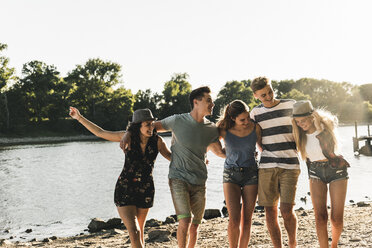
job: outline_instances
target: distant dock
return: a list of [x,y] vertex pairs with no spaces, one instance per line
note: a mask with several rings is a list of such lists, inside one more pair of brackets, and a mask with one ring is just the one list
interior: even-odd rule
[[[362,136],[358,137],[358,131],[357,122],[355,122],[355,137],[353,137],[353,145],[354,153],[355,155],[359,155],[361,154],[367,156],[372,156],[372,147],[371,143],[372,137],[370,133],[370,126],[368,123],[367,127],[368,131],[368,135],[366,136]],[[365,145],[360,148],[359,147],[359,143],[360,141],[364,141],[365,143]]]

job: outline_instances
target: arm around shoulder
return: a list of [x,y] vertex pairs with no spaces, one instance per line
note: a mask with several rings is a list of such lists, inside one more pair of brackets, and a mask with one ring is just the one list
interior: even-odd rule
[[222,158],[226,158],[225,149],[223,149],[220,141],[219,140],[215,142],[210,144],[208,147],[208,150],[210,150],[216,155]]
[[256,125],[255,129],[256,127],[257,142],[258,147],[260,151],[261,153],[263,149],[262,148],[262,135],[261,128],[257,123]]
[[168,147],[164,141],[162,137],[159,136],[158,141],[158,149],[162,156],[168,160],[170,161],[171,159],[171,152]]

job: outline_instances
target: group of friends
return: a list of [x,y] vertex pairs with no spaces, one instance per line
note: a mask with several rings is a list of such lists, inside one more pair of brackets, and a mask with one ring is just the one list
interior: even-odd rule
[[[348,175],[347,168],[349,164],[341,155],[337,154],[337,142],[335,132],[337,118],[328,112],[320,109],[314,109],[310,101],[304,100],[298,101],[276,98],[269,79],[260,76],[252,81],[251,86],[255,98],[260,100],[261,104],[249,111],[248,107],[242,100],[234,100],[225,107],[217,123],[210,122],[206,117],[212,114],[214,105],[209,87],[201,87],[193,90],[190,95],[191,112],[171,116],[159,121],[154,117],[149,109],[139,109],[134,111],[132,120],[125,131],[107,131],[86,119],[76,108],[70,106],[70,116],[78,121],[92,133],[106,140],[120,142],[120,146],[125,152],[125,164],[115,186],[114,200],[121,218],[128,231],[132,247],[144,247],[144,228],[147,215],[153,204],[155,190],[152,174],[155,160],[159,152],[162,156],[170,161],[168,179],[173,203],[178,220],[177,239],[179,247],[195,247],[198,235],[198,227],[203,219],[206,197],[207,163],[206,154],[208,150],[225,159],[223,175],[223,188],[229,219],[227,231],[230,247],[248,247],[251,231],[252,218],[258,195],[258,205],[264,206],[267,226],[273,247],[282,247],[282,237],[278,217],[280,211],[288,237],[288,247],[296,247],[297,220],[294,210],[297,183],[300,172],[299,157],[306,161],[316,224],[316,230],[320,247],[329,247],[328,229],[327,192],[330,191],[332,240],[331,247],[336,247],[343,228],[343,217]],[[171,152],[158,133],[172,131]]]

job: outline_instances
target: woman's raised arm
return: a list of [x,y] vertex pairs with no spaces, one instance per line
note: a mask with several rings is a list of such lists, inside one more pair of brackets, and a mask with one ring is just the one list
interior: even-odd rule
[[105,139],[109,141],[119,142],[123,136],[125,132],[126,131],[108,131],[103,129],[97,125],[90,121],[80,114],[79,110],[77,108],[71,107],[70,106],[70,110],[69,114],[72,118],[77,120],[86,128],[91,132],[98,137]]

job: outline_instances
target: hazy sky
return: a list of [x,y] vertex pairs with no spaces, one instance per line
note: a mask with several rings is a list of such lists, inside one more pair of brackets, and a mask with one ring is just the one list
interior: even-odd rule
[[22,65],[33,60],[40,60],[48,64],[54,64],[60,72],[64,76],[78,64],[83,64],[90,58],[99,58],[121,64],[124,86],[135,91],[150,88],[154,91],[161,92],[165,82],[169,80],[174,73],[188,73],[193,87],[209,84],[216,93],[227,81],[249,79],[264,75],[274,80],[295,79],[306,77],[358,84],[372,83],[372,1],[346,0],[329,1],[325,0],[271,0],[247,1],[189,0],[185,1],[169,0],[135,0],[85,0],[0,0],[0,42],[8,44],[8,48],[4,54],[10,58],[10,65],[16,68],[17,74],[21,75]]

